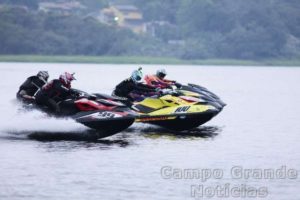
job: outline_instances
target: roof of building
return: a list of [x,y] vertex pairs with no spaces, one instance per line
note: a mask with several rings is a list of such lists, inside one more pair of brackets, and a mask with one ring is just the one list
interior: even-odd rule
[[117,8],[118,10],[125,11],[138,11],[138,8],[132,5],[111,5]]
[[39,3],[39,8],[42,9],[40,8],[55,9],[62,9],[66,10],[77,9],[82,9],[86,7],[84,6],[79,2],[77,1],[71,1],[69,2],[56,2],[58,3],[52,2],[43,2]]

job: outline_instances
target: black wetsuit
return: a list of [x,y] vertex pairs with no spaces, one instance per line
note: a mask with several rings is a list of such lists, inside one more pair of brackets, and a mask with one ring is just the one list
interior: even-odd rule
[[36,103],[40,105],[44,105],[51,109],[51,110],[55,112],[59,112],[59,107],[57,103],[65,99],[69,96],[71,95],[72,91],[70,88],[63,85],[60,80],[56,79],[54,79],[42,87],[42,89],[37,92],[36,97]]
[[113,93],[115,95],[120,97],[124,97],[130,99],[132,99],[129,95],[131,92],[136,91],[147,93],[152,92],[156,92],[156,89],[150,86],[140,83],[135,83],[131,78],[127,78],[129,79],[126,79],[117,85]]
[[44,85],[45,85],[45,82],[41,80],[41,79],[36,76],[32,76],[28,78],[27,78],[25,82],[20,86],[19,90],[16,95],[19,100],[26,101],[26,102],[31,100],[24,98],[24,95],[33,96],[34,96],[37,91]]

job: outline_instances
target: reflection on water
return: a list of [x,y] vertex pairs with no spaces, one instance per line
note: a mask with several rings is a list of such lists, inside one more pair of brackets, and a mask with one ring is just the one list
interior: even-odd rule
[[30,139],[40,141],[92,141],[94,142],[98,140],[99,136],[97,131],[96,130],[88,129],[89,130],[77,131],[68,132],[66,131],[7,131],[7,135],[1,135],[1,138],[6,139],[10,139],[14,140],[21,139]]
[[132,128],[127,129],[126,132],[137,132],[141,133],[139,134],[146,137],[152,137],[154,138],[166,136],[171,136],[174,138],[179,138],[177,139],[184,138],[188,138],[193,137],[193,138],[197,137],[202,138],[213,138],[217,136],[222,130],[222,128],[221,127],[213,126],[200,126],[200,127],[189,130],[183,131],[174,131],[154,126],[150,126],[146,128],[141,128],[140,127],[138,131],[136,129]]
[[130,142],[125,140],[111,139],[113,140],[105,139],[101,139],[103,140],[87,141],[62,141],[56,142],[52,141],[50,142],[48,141],[44,141],[38,145],[39,148],[43,148],[47,149],[47,151],[55,152],[60,151],[65,151],[67,152],[72,151],[78,149],[95,149],[106,150],[110,149],[114,147],[120,147],[124,148],[130,145]]
[[[129,145],[142,138],[146,138],[157,139],[157,138],[166,139],[171,138],[172,140],[176,139],[199,138],[214,138],[222,131],[222,127],[212,126],[202,126],[191,130],[185,131],[173,131],[158,127],[154,126],[149,126],[143,127],[140,126],[136,127],[132,127],[118,134],[113,137],[105,138],[99,138],[99,133],[95,130],[90,129],[82,131],[75,132],[57,131],[56,132],[50,131],[24,131],[8,132],[8,134],[1,136],[1,139],[16,140],[27,140],[27,139],[40,141],[41,142],[45,142],[50,148],[53,144],[53,148],[62,147],[70,148],[84,147],[88,148],[98,146],[104,149],[109,146],[116,145],[120,147],[126,147]],[[57,143],[58,141],[62,141],[61,143]]]
[[33,132],[28,135],[28,138],[40,141],[58,141],[62,140],[71,141],[90,141],[94,142],[98,140],[99,136],[98,132],[95,130],[87,130],[83,132],[53,132],[43,131]]
[[131,144],[125,137],[119,138],[98,139],[97,130],[87,130],[80,132],[62,132],[40,131],[31,132],[33,131],[27,131],[9,132],[4,135],[2,134],[0,138],[12,141],[21,140],[34,140],[39,141],[38,146],[47,149],[51,151],[68,151],[80,148],[88,148],[109,149],[114,146],[122,147],[126,147]]
[[142,138],[153,139],[172,140],[176,139],[181,140],[179,139],[212,138],[216,137],[222,130],[222,128],[215,126],[205,126],[197,128],[187,131],[177,132],[179,131],[172,131],[162,128],[154,126],[147,126],[143,128],[139,127],[128,128],[127,130],[112,137],[99,139],[95,130],[90,130],[79,133],[80,132],[34,132],[27,135],[29,139],[37,140],[41,142],[38,146],[52,152],[63,151],[71,151],[84,148],[87,149],[93,149],[107,150],[112,148],[117,147],[125,148],[133,145],[139,143],[137,142],[144,139]]

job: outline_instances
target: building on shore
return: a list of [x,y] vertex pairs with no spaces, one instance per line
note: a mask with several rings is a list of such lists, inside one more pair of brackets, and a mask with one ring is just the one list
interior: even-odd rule
[[112,5],[107,8],[102,9],[100,12],[100,15],[96,18],[103,23],[111,25],[115,25],[120,27],[127,28],[138,34],[141,34],[146,32],[146,24],[144,23],[143,16],[139,9],[132,5]]

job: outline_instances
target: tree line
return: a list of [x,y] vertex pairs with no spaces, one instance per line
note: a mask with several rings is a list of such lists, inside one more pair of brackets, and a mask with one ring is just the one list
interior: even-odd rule
[[[225,58],[244,59],[252,59],[256,60],[268,58],[294,58],[300,56],[300,5],[297,0],[253,0],[249,1],[239,0],[163,0],[127,0],[127,2],[135,5],[142,11],[146,22],[163,21],[168,22],[155,28],[155,37],[147,34],[143,35],[137,35],[128,30],[102,24],[92,18],[74,15],[66,16],[37,12],[36,7],[38,0],[22,1],[31,4],[29,10],[18,7],[0,7],[0,54],[31,54],[54,55],[108,55],[141,56],[162,56],[186,59]],[[92,8],[95,8],[95,0],[82,0]],[[183,43],[175,44],[170,43],[171,40],[183,41]],[[107,6],[107,1],[97,0],[102,2],[101,6]],[[17,0],[9,0],[10,3],[14,1],[21,2]]]

